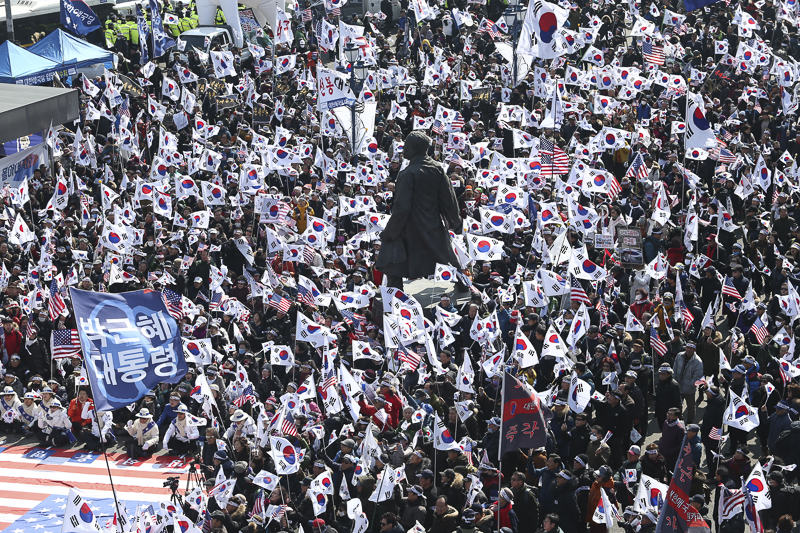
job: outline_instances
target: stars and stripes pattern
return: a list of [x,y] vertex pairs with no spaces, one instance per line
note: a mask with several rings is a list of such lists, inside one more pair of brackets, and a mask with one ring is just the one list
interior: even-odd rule
[[407,350],[404,346],[399,346],[397,350],[399,357],[401,361],[407,364],[411,367],[412,372],[416,370],[420,363],[422,359],[421,355],[415,352]]
[[437,120],[433,124],[432,128],[432,132],[437,134],[439,135],[443,135],[444,133],[444,125],[441,121]]
[[184,316],[181,297],[180,295],[173,291],[165,288],[162,292],[162,298],[170,315],[178,321],[182,320]]
[[51,352],[54,359],[70,357],[80,354],[81,348],[78,331],[75,329],[60,329],[52,331],[51,342]]
[[345,322],[359,329],[361,329],[366,321],[366,317],[362,315],[358,314],[346,309],[343,309],[339,311]]
[[129,97],[126,96],[119,108],[118,112],[120,116],[124,116],[130,119],[131,117],[130,111],[129,108]]
[[[79,450],[69,450],[23,446],[0,447],[0,489],[4,493],[0,506],[0,530],[46,533],[59,533],[61,529],[67,497],[71,488],[78,489],[97,515],[101,527],[114,517],[112,492],[103,456]],[[178,476],[184,486],[188,475],[188,463],[175,456],[159,456],[133,461],[124,453],[108,452],[108,461],[118,498],[122,502],[126,502],[129,516],[133,516],[138,503],[153,504],[170,499],[170,490],[162,486],[166,476]],[[42,524],[45,528],[34,528],[33,524]]]
[[465,126],[465,122],[463,117],[460,112],[456,111],[455,116],[450,124],[452,129],[460,129],[464,127]]
[[311,8],[309,8],[302,11],[302,20],[305,24],[305,22],[310,22],[312,19],[312,15]]
[[651,347],[660,357],[664,357],[668,350],[666,345],[660,338],[655,328],[651,328],[650,341]]
[[608,196],[612,201],[622,190],[621,186],[618,181],[613,175],[609,175],[609,187]]
[[291,307],[292,303],[291,301],[281,296],[276,293],[272,293],[268,298],[267,305],[285,314],[288,313]]
[[643,59],[647,62],[659,65],[665,65],[665,55],[663,47],[654,45],[651,39],[645,39],[642,44],[642,51]]
[[252,405],[256,405],[258,401],[257,397],[255,395],[253,387],[251,383],[248,383],[246,387],[243,390],[240,396],[233,400],[234,405],[241,408],[244,404],[249,403]]
[[286,409],[282,417],[281,426],[280,430],[284,435],[289,436],[298,436],[298,431],[294,419],[290,411]]
[[750,329],[750,332],[752,332],[756,338],[759,344],[763,344],[768,333],[767,327],[760,316],[758,316],[753,324]]
[[626,173],[626,177],[630,178],[634,178],[638,180],[644,179],[648,177],[649,173],[645,163],[643,155],[639,152],[631,163]]
[[716,427],[712,427],[711,431],[709,433],[709,438],[714,440],[718,440],[718,441],[722,439],[721,429]]
[[569,156],[560,148],[553,143],[555,142],[545,139],[540,139],[539,150],[541,167],[540,174],[565,174],[569,172]]
[[50,316],[54,321],[66,309],[66,305],[63,300],[59,291],[57,282],[55,278],[51,281],[48,305],[48,311]]
[[571,285],[570,300],[579,302],[584,304],[588,306],[591,305],[591,301],[577,279],[571,276]]
[[740,489],[728,489],[727,487],[723,487],[724,491],[721,495],[720,502],[720,517],[724,520],[730,519],[742,511],[741,507],[745,502],[745,495]]
[[484,18],[481,22],[478,29],[478,33],[487,33],[493,38],[500,38],[500,30],[496,26],[494,22],[488,19]]
[[722,285],[722,294],[736,298],[742,301],[742,297],[736,288],[733,284],[732,278],[725,276],[724,282]]
[[306,264],[312,264],[315,257],[316,253],[313,247],[306,245],[303,250],[303,259]]
[[680,304],[681,317],[683,320],[684,328],[687,332],[690,328],[694,320],[694,316],[689,310],[683,301],[681,301]]
[[708,150],[710,158],[717,161],[721,163],[734,163],[737,161],[737,157],[733,153],[728,150],[724,148],[711,148]]
[[223,292],[218,290],[211,294],[211,297],[209,303],[209,310],[212,311],[218,310],[223,302],[223,298],[224,294]]

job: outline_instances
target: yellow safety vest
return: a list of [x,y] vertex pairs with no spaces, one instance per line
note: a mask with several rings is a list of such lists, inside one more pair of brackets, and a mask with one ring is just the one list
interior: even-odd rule
[[225,24],[226,22],[226,18],[221,8],[217,8],[216,14],[215,17],[215,25],[221,24]]
[[107,49],[111,49],[114,45],[116,40],[116,33],[113,29],[109,28],[104,31]]
[[180,23],[179,25],[181,33],[185,32],[193,28],[193,25],[191,21],[191,18],[187,17],[184,17],[180,19]]
[[117,25],[117,32],[123,36],[124,37],[130,42],[131,40],[130,30],[130,26],[126,23],[124,22]]
[[129,27],[130,37],[130,42],[135,45],[139,45],[139,35],[138,26],[136,22],[132,21],[128,21],[127,26]]

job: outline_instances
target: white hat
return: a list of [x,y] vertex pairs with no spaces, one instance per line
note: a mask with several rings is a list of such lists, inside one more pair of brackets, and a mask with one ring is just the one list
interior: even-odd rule
[[247,415],[241,410],[237,409],[233,414],[230,419],[231,421],[236,422],[241,421],[245,419]]
[[137,418],[151,418],[152,416],[147,408],[143,408],[136,414]]

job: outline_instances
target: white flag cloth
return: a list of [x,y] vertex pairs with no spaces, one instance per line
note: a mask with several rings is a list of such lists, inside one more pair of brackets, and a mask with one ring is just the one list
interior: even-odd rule
[[440,419],[438,413],[435,413],[434,440],[436,450],[449,450],[451,449],[460,451],[460,447],[448,430],[445,426],[444,422]]
[[89,503],[80,495],[76,489],[71,488],[68,495],[61,532],[63,533],[82,532],[99,533],[101,529],[91,508]]
[[712,129],[707,119],[704,107],[693,99],[700,98],[688,92],[687,98],[685,148],[712,148],[717,146],[717,141]]
[[573,373],[570,384],[570,388],[568,398],[568,403],[571,410],[577,413],[583,413],[591,398],[591,388],[588,383],[578,377],[576,373]]
[[9,241],[13,244],[21,245],[27,242],[34,241],[35,237],[34,233],[29,228],[22,217],[20,213],[18,213],[14,223],[14,226],[8,237]]
[[592,522],[604,525],[608,528],[613,527],[615,522],[614,518],[615,510],[610,502],[604,489],[600,487],[601,495],[601,499],[598,504],[592,517]]
[[293,445],[287,439],[272,436],[269,438],[271,447],[270,454],[275,464],[278,475],[288,474],[292,474],[298,471],[300,467],[300,460],[298,456],[297,451]]
[[771,500],[770,489],[760,463],[756,460],[753,469],[745,482],[744,486],[750,493],[757,510],[759,511],[772,508],[772,504]]
[[739,396],[735,392],[731,391],[731,396],[729,404],[724,415],[723,423],[732,427],[748,432],[755,428],[759,425],[758,411],[749,405]]

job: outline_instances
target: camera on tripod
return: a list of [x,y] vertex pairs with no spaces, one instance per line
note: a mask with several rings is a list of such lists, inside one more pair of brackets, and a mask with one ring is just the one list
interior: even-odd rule
[[166,481],[163,483],[163,487],[169,488],[174,494],[179,488],[180,477],[172,477],[168,477]]

